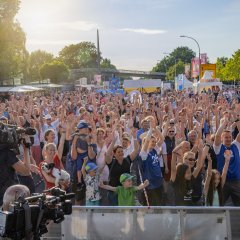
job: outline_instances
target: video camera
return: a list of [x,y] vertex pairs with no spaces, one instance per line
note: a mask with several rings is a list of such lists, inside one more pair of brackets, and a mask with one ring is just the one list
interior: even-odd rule
[[[33,128],[21,128],[14,125],[9,125],[1,123],[0,124],[0,150],[8,148],[9,149],[13,150],[16,154],[17,156],[19,153],[19,145],[22,143],[27,147],[29,148],[34,142],[33,134],[34,135],[36,134],[36,130]],[[30,138],[30,142],[27,142],[25,138],[26,135],[31,136]]]
[[[20,197],[17,201],[10,205],[10,212],[4,212],[0,211],[0,236],[10,238],[14,240],[28,239],[39,240],[42,235],[48,232],[47,225],[51,219],[56,223],[61,223],[64,219],[64,215],[70,215],[72,212],[72,204],[70,200],[76,195],[73,193],[66,194],[63,190],[55,187],[46,191],[42,194],[38,194],[34,196],[23,198]],[[47,196],[46,193],[52,194]]]

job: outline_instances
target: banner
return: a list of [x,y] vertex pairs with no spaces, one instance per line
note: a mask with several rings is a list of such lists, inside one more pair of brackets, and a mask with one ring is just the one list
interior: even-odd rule
[[202,53],[201,55],[200,53],[201,63],[202,64],[207,64],[208,56],[207,58],[207,53]]
[[94,81],[97,85],[98,86],[102,85],[101,84],[101,75],[94,75]]
[[201,78],[202,78],[205,72],[206,71],[207,71],[211,72],[213,80],[214,79],[216,78],[216,64],[201,64]]
[[190,64],[185,64],[185,76],[189,79],[190,78],[191,68],[190,69]]
[[199,58],[196,57],[192,59],[192,78],[197,78],[199,75]]

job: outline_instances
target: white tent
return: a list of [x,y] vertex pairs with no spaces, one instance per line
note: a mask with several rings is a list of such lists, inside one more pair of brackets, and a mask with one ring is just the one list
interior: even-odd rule
[[175,89],[178,90],[182,90],[186,89],[193,88],[193,83],[188,80],[184,74],[179,74],[177,78],[175,80]]
[[222,89],[222,82],[217,82],[218,81],[214,82],[202,82],[204,83],[198,82],[193,84],[194,88],[194,91],[195,93],[200,92],[204,90],[212,89],[218,87],[221,91]]
[[200,79],[204,81],[206,80],[213,79],[213,72],[211,71],[206,70],[204,73],[202,78]]
[[219,81],[219,79],[214,79],[213,76],[213,72],[211,71],[205,71],[202,78],[201,78],[200,82],[195,83],[193,84],[194,88],[194,92],[201,92],[201,91],[210,89],[212,90],[218,88],[221,90],[222,88],[222,82]]
[[43,89],[41,88],[39,88],[31,86],[16,86],[18,87],[14,87],[9,90],[9,92],[28,92],[39,91]]

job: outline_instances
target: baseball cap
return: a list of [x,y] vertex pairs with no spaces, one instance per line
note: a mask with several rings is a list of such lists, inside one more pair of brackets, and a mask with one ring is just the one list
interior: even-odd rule
[[8,120],[7,117],[3,116],[2,117],[1,115],[0,120]]
[[77,127],[79,129],[89,128],[89,126],[86,122],[81,120],[78,124]]
[[49,114],[47,114],[47,116],[46,114],[44,118],[47,119],[52,119],[51,115]]
[[85,170],[89,173],[91,171],[93,171],[97,169],[98,168],[96,164],[91,162],[89,164],[88,162],[85,168]]
[[121,184],[127,180],[132,179],[135,177],[127,173],[125,173],[121,175],[120,178],[120,182]]

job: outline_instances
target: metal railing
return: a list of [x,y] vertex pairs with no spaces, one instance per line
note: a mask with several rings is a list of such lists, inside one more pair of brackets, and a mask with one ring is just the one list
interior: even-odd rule
[[195,207],[191,208],[187,207],[154,207],[149,209],[145,207],[86,207],[74,206],[72,215],[66,216],[65,221],[59,226],[57,232],[54,224],[55,233],[49,228],[50,232],[43,239],[83,240],[131,240],[139,240],[143,239],[153,240],[157,239],[172,240],[234,240],[240,239],[240,208],[235,208]]

